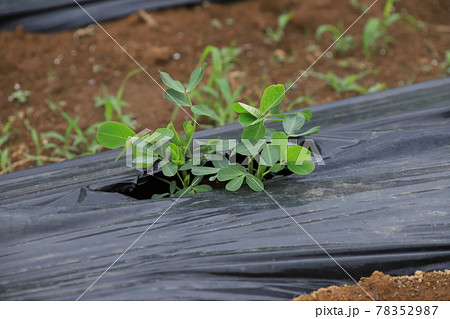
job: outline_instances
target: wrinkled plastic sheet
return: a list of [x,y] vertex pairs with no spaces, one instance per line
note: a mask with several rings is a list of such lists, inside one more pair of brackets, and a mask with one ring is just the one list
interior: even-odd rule
[[[0,29],[5,30],[11,30],[15,28],[19,25],[23,25],[27,32],[52,32],[70,29],[76,29],[94,23],[90,17],[84,12],[79,7],[73,0],[0,0]],[[153,10],[185,5],[195,5],[203,2],[206,0],[78,0],[77,2],[91,15],[99,22],[115,19],[126,16],[140,10]],[[213,0],[209,2],[228,2],[234,0]]]
[[[138,200],[119,194],[93,191],[101,186],[135,179],[139,172],[125,166],[124,161],[114,162],[117,151],[106,152],[0,176],[0,300],[74,300],[151,225],[155,223],[81,299],[90,300],[286,300],[325,286],[354,283],[319,246],[317,242],[356,280],[378,269],[392,275],[412,274],[416,270],[442,270],[450,267],[449,157],[450,143],[450,78],[438,80],[315,106],[311,125],[321,124],[323,130],[312,138],[321,150],[325,163],[308,176],[293,175],[265,182],[266,190],[286,211],[282,209],[264,193],[255,193],[244,187],[235,193],[219,190],[187,196],[178,199]],[[238,137],[241,131],[238,124],[199,132],[198,137]],[[303,231],[287,214],[303,226]]]

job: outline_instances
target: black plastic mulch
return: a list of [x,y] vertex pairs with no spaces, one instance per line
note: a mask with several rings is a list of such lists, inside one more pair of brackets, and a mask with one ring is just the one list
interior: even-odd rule
[[[115,162],[116,150],[0,176],[0,299],[75,300],[140,235],[162,214],[166,212],[153,226],[81,299],[88,300],[118,299],[135,300],[267,300],[288,299],[324,286],[353,283],[349,278],[299,226],[264,193],[253,193],[246,187],[234,193],[218,190],[180,198],[138,201],[120,194],[92,191],[100,186],[134,179],[138,172],[125,166],[123,161]],[[377,269],[393,275],[411,274],[416,270],[441,270],[450,267],[450,201],[449,197],[450,155],[450,78],[438,80],[315,106],[311,125],[322,125],[322,131],[313,138],[321,150],[326,164],[307,177],[294,175],[265,182],[267,192],[347,271],[357,280]],[[237,137],[241,130],[237,124],[201,132],[197,137]]]

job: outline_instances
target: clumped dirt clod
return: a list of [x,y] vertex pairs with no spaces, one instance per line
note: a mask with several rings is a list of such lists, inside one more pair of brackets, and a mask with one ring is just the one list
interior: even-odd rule
[[410,276],[399,276],[393,277],[385,274],[379,271],[374,271],[370,277],[364,277],[359,281],[359,285],[345,286],[340,287],[336,286],[331,286],[327,288],[322,288],[307,295],[302,295],[294,299],[297,301],[368,301],[372,300],[361,288],[367,291],[375,301],[450,301],[450,270],[425,272],[419,270]]

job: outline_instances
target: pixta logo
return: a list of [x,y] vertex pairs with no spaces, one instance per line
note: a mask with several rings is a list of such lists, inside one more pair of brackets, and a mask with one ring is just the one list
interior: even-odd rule
[[[226,166],[236,164],[247,166],[251,158],[260,165],[271,166],[267,157],[261,156],[263,147],[267,144],[267,140],[263,139],[258,140],[236,139],[194,139],[191,153],[192,165],[203,165],[205,161],[213,162],[224,161]],[[149,137],[145,137],[151,130],[145,129],[133,137],[128,138],[125,148],[126,150],[126,165],[137,169],[151,175],[156,171],[160,170],[170,162],[176,162],[175,154],[171,151],[170,142],[170,137],[155,132]],[[317,165],[325,165],[325,162],[316,144],[313,139],[305,139],[300,142],[296,139],[272,139],[270,145],[276,146],[279,151],[281,162],[287,161],[287,150],[289,146],[295,145],[299,145],[303,147],[302,151],[298,155],[295,165],[301,165],[306,155],[302,153],[311,152],[311,158],[309,159]]]

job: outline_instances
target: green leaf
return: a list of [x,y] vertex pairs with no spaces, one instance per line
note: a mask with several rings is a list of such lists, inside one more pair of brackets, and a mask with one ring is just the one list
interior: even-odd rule
[[185,146],[187,145],[183,138],[177,133],[174,126],[172,122],[170,122],[167,126],[167,128],[171,130],[173,133],[174,134],[172,139],[171,140],[172,142],[181,147],[181,146]]
[[212,174],[216,174],[220,169],[220,168],[211,167],[199,166],[192,166],[192,174],[198,176],[208,175]]
[[155,132],[148,136],[143,138],[144,141],[148,143],[153,143],[162,140],[170,140],[173,136],[174,138],[174,132],[171,130],[167,128],[160,128],[155,131]]
[[286,166],[279,163],[278,163],[274,165],[270,168],[271,173],[272,172],[275,172],[276,173],[284,169],[285,167]]
[[97,134],[97,140],[102,146],[113,149],[118,148],[125,146],[128,137],[134,136],[137,134],[127,126],[118,122],[108,121],[103,123],[98,127]]
[[308,109],[304,109],[306,110],[303,110],[299,113],[303,114],[303,117],[304,115],[306,121],[310,121],[312,118],[312,111]]
[[163,98],[167,99],[171,102],[177,106],[190,106],[189,100],[188,99],[186,95],[175,90],[171,88],[170,88],[164,91]]
[[243,113],[238,116],[238,120],[241,125],[245,127],[261,122],[267,117],[263,116],[259,118],[258,118],[248,113]]
[[183,93],[185,92],[185,89],[183,85],[180,81],[174,80],[173,80],[169,74],[165,72],[159,71],[162,82],[167,86],[172,89],[178,92]]
[[181,147],[180,147],[173,143],[169,143],[168,146],[169,148],[170,146],[171,154],[171,161],[178,166],[184,165],[185,163],[185,157]]
[[194,187],[193,186],[193,190],[197,193],[209,191],[213,190],[211,189],[213,188],[209,185],[199,185]]
[[315,34],[316,40],[320,40],[323,33],[329,31],[333,33],[333,34],[337,34],[337,38],[338,36],[339,38],[340,32],[335,26],[331,25],[322,25],[318,27]]
[[262,191],[264,188],[264,186],[261,180],[250,174],[246,175],[246,182],[253,191],[258,192]]
[[300,134],[291,135],[292,137],[296,137],[308,135],[318,133],[320,130],[320,126],[315,126],[317,127],[314,127]]
[[201,181],[202,181],[204,177],[202,176],[196,176],[193,180],[191,184],[191,188],[192,187],[199,185]]
[[385,4],[383,9],[383,13],[385,17],[389,17],[391,13],[392,8],[394,4],[395,0],[387,0]]
[[239,170],[231,166],[229,167],[223,168],[218,171],[217,176],[218,180],[221,181],[227,181],[235,178],[242,175],[244,173]]
[[382,30],[381,21],[380,19],[373,17],[368,20],[364,27],[363,34],[363,46],[366,57],[367,58],[371,57],[370,56],[370,49],[375,46],[379,38],[382,34],[379,30]]
[[153,194],[151,198],[154,199],[159,199],[167,196],[171,194],[168,193],[165,193],[161,194]]
[[176,190],[177,183],[175,182],[177,181],[171,180],[173,181],[170,181],[169,191],[173,194]]
[[203,78],[204,76],[204,72],[206,65],[206,63],[204,63],[202,67],[197,68],[191,73],[189,82],[187,86],[186,91],[189,92],[196,87]]
[[169,177],[173,176],[177,173],[178,169],[178,166],[175,164],[171,162],[168,162],[162,166],[162,171],[165,176]]
[[65,140],[64,136],[54,131],[49,131],[51,132],[48,132],[41,134],[42,138],[54,138],[62,142],[66,141]]
[[231,167],[241,172],[242,173],[246,174],[247,172],[246,168],[244,167],[240,164],[233,164]]
[[233,109],[238,113],[248,113],[252,115],[257,118],[263,116],[262,112],[256,108],[241,102],[238,102],[233,104]]
[[188,162],[179,168],[180,171],[191,170],[193,167],[193,162],[194,161],[190,160]]
[[248,126],[248,127],[244,129],[244,131],[242,135],[242,139],[255,140],[264,139],[265,135],[265,129],[266,129],[263,123],[261,122],[256,124]]
[[287,140],[288,137],[287,137],[286,133],[279,131],[272,133],[271,140],[274,141],[282,140]]
[[260,162],[261,165],[270,166],[274,165],[278,161],[280,157],[280,153],[277,147],[273,145],[265,144],[263,147],[263,152],[262,150]]
[[227,105],[231,105],[235,99],[233,98],[229,84],[228,80],[225,76],[224,78],[220,78],[216,79],[216,83],[219,88],[222,95],[225,100]]
[[[247,156],[252,155],[250,156],[255,156],[260,152],[261,148],[265,145],[265,141],[263,140],[243,140],[242,142],[238,144],[236,148],[236,152],[242,155]],[[255,144],[252,143],[255,142]]]
[[289,114],[284,118],[282,123],[283,125],[284,131],[289,135],[290,135],[296,132],[301,129],[305,122],[305,117],[301,114]]
[[187,142],[190,141],[195,131],[195,128],[190,121],[187,121],[183,123],[183,126],[185,134],[185,139]]
[[187,187],[187,188],[182,189],[178,191],[174,194],[174,197],[179,197],[183,195],[185,195],[194,194],[195,192],[191,187]]
[[270,139],[274,132],[275,133],[276,131],[274,129],[266,127],[265,135],[265,139],[267,140],[271,140]]
[[229,191],[235,191],[239,189],[242,185],[245,177],[245,175],[242,175],[237,177],[233,179],[232,179],[226,184],[225,188]]
[[288,162],[288,164],[287,165],[289,170],[296,174],[301,175],[305,175],[309,174],[314,170],[315,166],[313,162],[309,161],[305,161],[300,165],[295,165],[294,163]]
[[296,145],[298,146],[293,146],[288,148],[287,153],[287,162],[295,165],[302,165],[302,163],[311,157],[311,152],[306,148]]
[[[228,158],[222,155],[222,156],[219,154],[215,154],[214,157],[214,159],[212,159],[212,164],[213,162],[214,167],[219,168],[224,168],[230,166],[230,162]],[[216,159],[217,158],[219,159]]]
[[287,160],[287,150],[288,144],[287,135],[283,132],[276,132],[272,134],[271,141],[272,145],[276,145],[280,152],[280,161],[284,164]]
[[214,110],[205,105],[193,105],[191,109],[193,113],[199,116],[203,115],[206,116],[213,118],[216,118],[217,116],[217,115]]
[[291,12],[292,13],[287,13],[283,14],[278,17],[278,27],[280,30],[284,30],[286,27],[288,23],[294,16],[295,15]]
[[260,104],[260,111],[265,112],[276,106],[277,106],[281,103],[284,98],[285,93],[285,89],[283,85],[279,84],[275,85],[272,85],[266,88],[261,99]]

